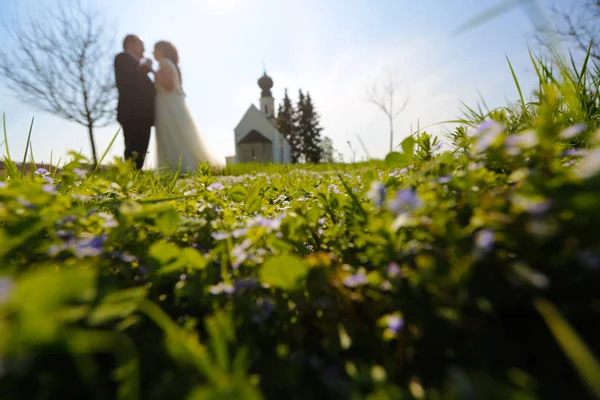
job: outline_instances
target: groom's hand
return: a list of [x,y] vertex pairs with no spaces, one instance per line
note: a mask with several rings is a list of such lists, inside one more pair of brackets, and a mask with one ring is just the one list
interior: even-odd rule
[[146,59],[140,64],[140,68],[144,73],[148,73],[152,71],[152,61],[148,59]]

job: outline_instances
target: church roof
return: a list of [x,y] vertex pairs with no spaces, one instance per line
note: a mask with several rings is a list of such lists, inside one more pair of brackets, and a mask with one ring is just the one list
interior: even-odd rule
[[248,143],[272,143],[272,141],[270,140],[258,131],[254,129],[253,129],[241,140],[238,142],[239,144]]
[[[240,127],[243,121],[248,118],[251,118],[252,115],[256,115],[259,118],[269,123],[285,142],[289,142],[285,136],[278,131],[277,127],[276,122],[270,119],[261,111],[253,104],[251,104],[242,118],[238,124],[234,129],[236,132]],[[236,142],[239,143],[245,139],[245,134]],[[270,141],[267,137],[266,139],[270,142]]]

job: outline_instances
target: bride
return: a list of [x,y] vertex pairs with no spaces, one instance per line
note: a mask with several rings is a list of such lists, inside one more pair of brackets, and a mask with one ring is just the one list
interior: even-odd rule
[[193,173],[199,163],[207,163],[214,167],[222,167],[222,163],[215,158],[205,146],[198,132],[191,114],[185,102],[184,95],[181,84],[181,73],[178,65],[179,59],[177,50],[170,42],[160,41],[154,46],[154,56],[160,67],[157,71],[153,71],[157,93],[155,104],[155,125],[158,165],[159,169],[167,168],[175,171],[180,163],[181,172]]

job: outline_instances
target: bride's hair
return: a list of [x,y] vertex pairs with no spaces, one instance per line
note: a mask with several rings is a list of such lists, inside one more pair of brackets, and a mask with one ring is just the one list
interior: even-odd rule
[[182,80],[181,72],[179,66],[179,57],[178,52],[175,46],[171,42],[165,41],[160,41],[155,44],[155,49],[159,50],[163,55],[166,58],[173,62],[176,67],[179,77],[180,83]]

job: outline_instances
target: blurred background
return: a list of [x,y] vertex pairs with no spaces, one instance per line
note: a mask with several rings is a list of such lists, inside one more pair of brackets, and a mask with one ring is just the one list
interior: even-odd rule
[[[394,121],[394,146],[419,127],[433,134],[443,134],[451,125],[433,125],[459,116],[461,101],[473,107],[482,97],[491,109],[519,98],[506,57],[510,59],[525,94],[530,94],[537,82],[527,47],[537,54],[545,52],[535,21],[550,21],[569,34],[569,22],[583,30],[583,25],[574,17],[594,0],[534,1],[512,2],[493,11],[494,17],[459,34],[454,31],[464,23],[503,3],[497,0],[463,0],[456,2],[441,0],[408,1],[404,0],[342,0],[287,2],[268,0],[103,0],[84,0],[79,3],[83,9],[93,9],[104,34],[105,52],[97,59],[98,69],[112,75],[112,60],[121,49],[122,38],[129,33],[141,35],[146,45],[146,56],[151,57],[153,44],[162,39],[171,41],[179,48],[184,88],[189,106],[206,143],[222,159],[235,153],[234,129],[250,105],[258,103],[260,91],[256,81],[266,72],[273,80],[276,109],[281,102],[286,88],[292,101],[296,103],[299,90],[310,93],[322,127],[322,136],[332,139],[337,161],[358,161],[368,157],[383,158],[389,150],[389,127],[387,117],[369,98],[370,89],[392,77],[397,82],[396,105],[405,105]],[[23,154],[32,116],[35,120],[31,141],[37,163],[66,156],[71,149],[90,157],[91,151],[86,127],[39,108],[9,88],[9,81],[0,77],[0,112],[5,113],[8,142],[15,153]],[[57,4],[50,0],[3,0],[1,20],[6,34],[20,32],[31,18],[52,24],[52,16],[46,12]],[[105,150],[119,127],[113,116],[107,126],[93,128],[98,153]],[[123,154],[123,139],[120,133],[108,154],[108,160]],[[3,44],[2,56],[10,60],[15,53],[10,40]],[[565,47],[580,51],[576,36],[564,40]],[[152,166],[155,144],[153,136],[146,166]],[[593,23],[582,35],[592,35]],[[359,135],[366,146],[359,145]]]

